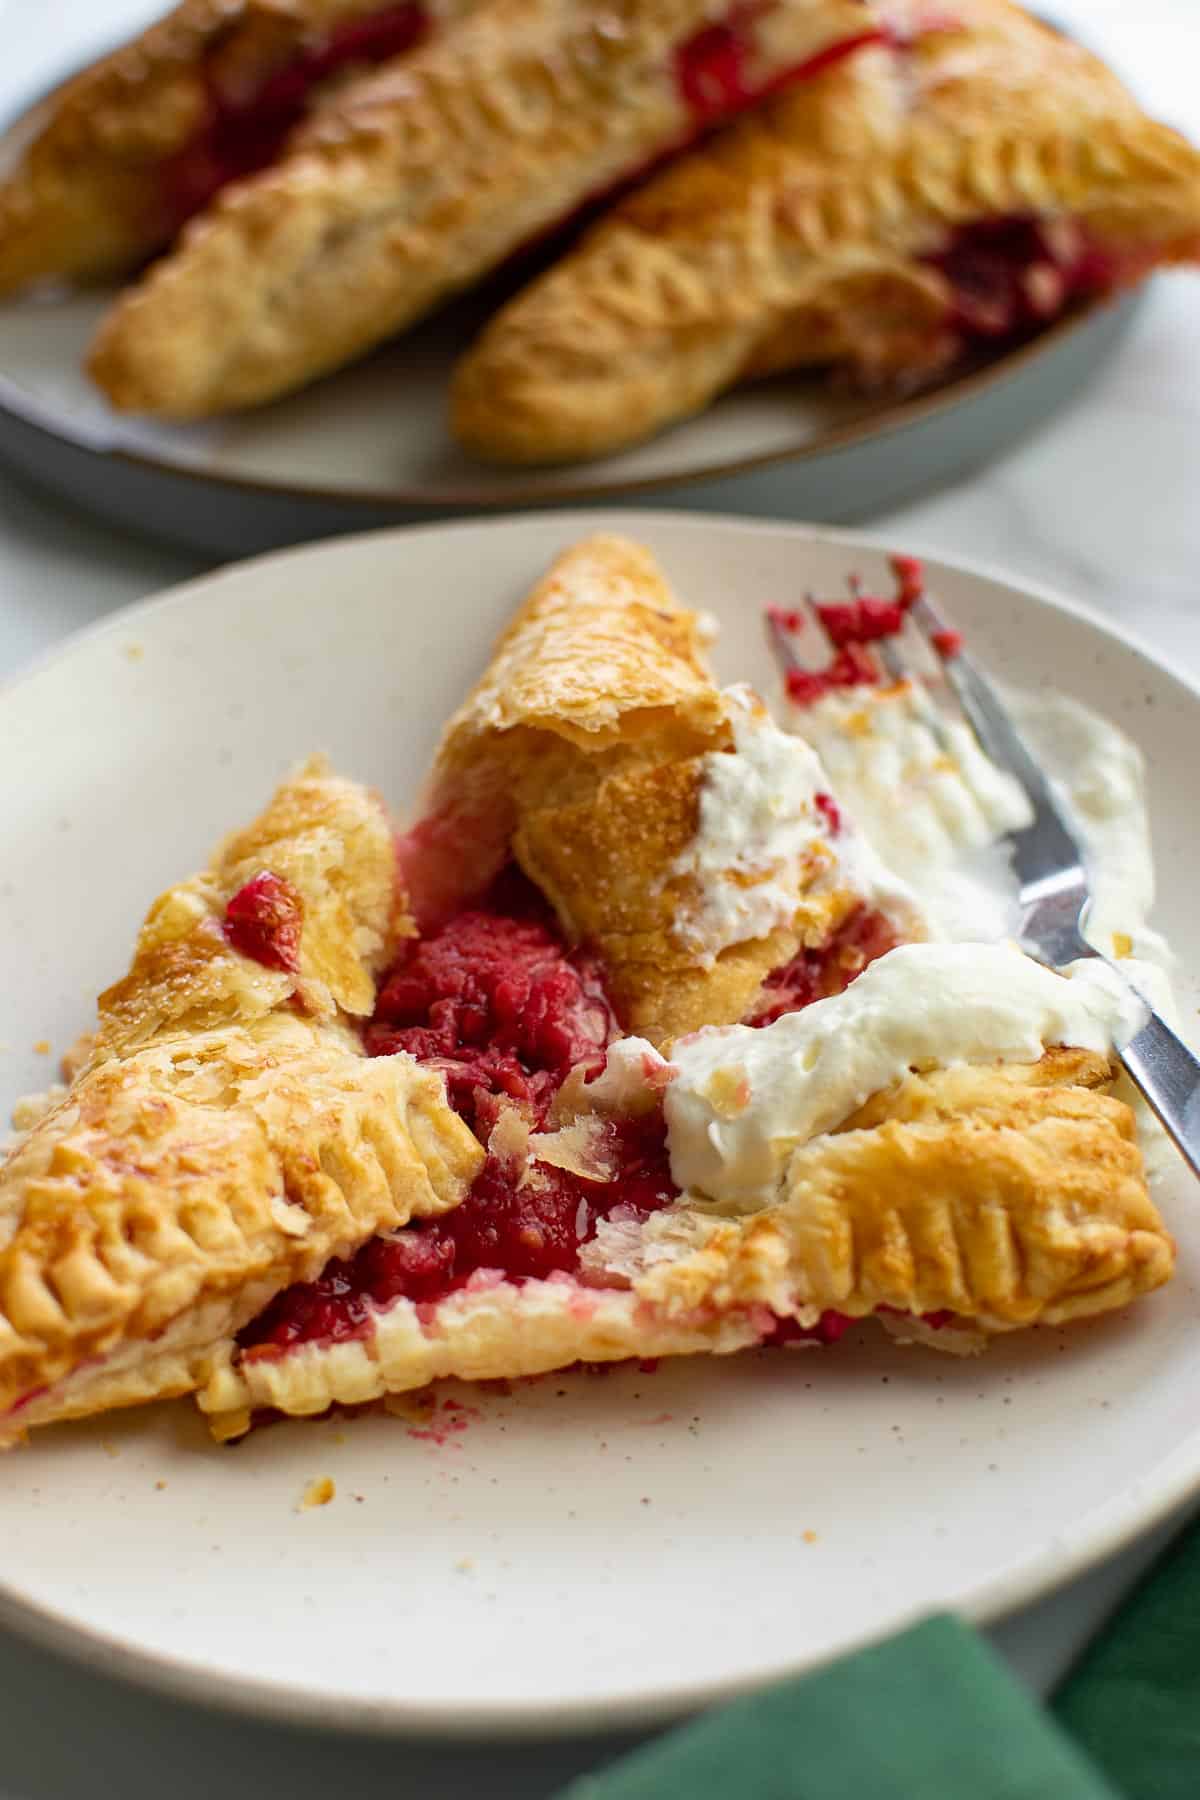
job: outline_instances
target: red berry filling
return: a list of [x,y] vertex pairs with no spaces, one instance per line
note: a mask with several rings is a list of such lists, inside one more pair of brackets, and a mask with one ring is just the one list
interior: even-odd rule
[[801,949],[790,963],[770,973],[755,1008],[745,1022],[759,1028],[820,999],[842,993],[870,963],[896,947],[900,940],[890,922],[878,911],[861,904],[843,922],[828,942],[818,949]]
[[[486,1145],[506,1103],[515,1104],[534,1130],[546,1126],[552,1101],[573,1068],[599,1072],[617,1027],[594,959],[565,949],[541,897],[510,869],[479,905],[454,917],[429,937],[406,946],[384,983],[365,1037],[371,1055],[404,1051],[445,1074],[450,1102]],[[467,1198],[448,1214],[371,1240],[350,1259],[333,1261],[316,1281],[286,1289],[238,1337],[245,1352],[270,1356],[307,1342],[337,1342],[367,1334],[373,1311],[404,1297],[421,1306],[436,1304],[486,1270],[514,1283],[577,1270],[580,1249],[607,1216],[646,1217],[675,1199],[662,1109],[603,1122],[604,1149],[621,1174],[611,1182],[595,1181],[533,1159],[526,1169],[503,1148],[490,1153]],[[893,947],[897,939],[881,916],[862,907],[821,951],[806,951],[770,977],[756,1026],[845,987],[871,958]],[[827,1343],[841,1334],[830,1313],[816,1330]],[[841,826],[835,804],[827,795],[832,830]]]
[[815,1326],[805,1328],[794,1317],[780,1317],[761,1341],[763,1346],[772,1348],[795,1342],[815,1342],[825,1345],[835,1344],[856,1321],[850,1316],[830,1308],[821,1314]]
[[818,792],[814,798],[814,804],[825,819],[831,835],[835,837],[840,834],[843,824],[841,812],[832,795],[826,792]]
[[835,690],[866,685],[878,685],[880,678],[879,670],[871,656],[853,643],[838,651],[824,669],[812,670],[790,667],[785,678],[786,695],[795,703],[801,705],[813,704]]
[[[875,659],[863,646],[898,634],[903,628],[906,614],[923,593],[923,569],[918,559],[897,556],[890,562],[897,589],[891,598],[863,595],[856,577],[850,580],[851,599],[843,602],[809,602],[834,653],[825,666],[811,669],[789,663],[785,676],[785,692],[796,705],[812,705],[833,691],[876,684],[882,679]],[[794,635],[800,616],[774,606],[767,608],[767,619],[773,631]]]
[[1027,335],[1061,314],[1073,302],[1114,291],[1132,273],[1072,221],[1043,221],[1031,215],[1013,215],[962,226],[954,232],[945,247],[924,259],[944,276],[954,292],[950,324],[964,345],[992,343]]
[[897,601],[903,608],[908,609],[923,597],[925,585],[923,562],[916,557],[896,554],[890,558],[890,567],[897,584]]
[[898,601],[868,596],[858,596],[846,603],[816,603],[815,611],[832,645],[838,649],[886,638],[899,632],[903,624],[904,610]]
[[797,82],[816,77],[865,46],[889,41],[884,30],[864,31],[832,45],[766,81],[754,78],[752,66],[756,20],[771,7],[760,0],[748,0],[732,9],[726,19],[704,27],[678,48],[675,57],[675,73],[679,90],[699,128],[705,129]]
[[296,54],[247,93],[232,93],[223,87],[215,59],[208,66],[208,117],[189,145],[170,160],[164,173],[164,201],[173,231],[178,229],[230,182],[258,172],[277,158],[289,134],[303,118],[314,89],[346,68],[380,64],[417,45],[430,29],[430,17],[420,0],[409,0],[341,23],[318,42]]
[[[364,1039],[374,1056],[404,1051],[444,1073],[450,1102],[486,1145],[505,1104],[515,1104],[533,1130],[546,1126],[552,1100],[573,1068],[599,1073],[617,1026],[594,958],[566,951],[541,897],[510,870],[477,907],[457,915],[431,936],[407,946],[386,980]],[[643,1117],[604,1122],[605,1150],[622,1172],[615,1182],[594,1181],[535,1160],[522,1182],[522,1171],[504,1151],[489,1155],[466,1200],[450,1214],[368,1242],[352,1260],[330,1264],[318,1281],[288,1289],[240,1336],[242,1345],[279,1349],[310,1340],[336,1341],[365,1332],[371,1309],[404,1296],[422,1304],[439,1300],[485,1269],[517,1281],[575,1270],[580,1248],[616,1206],[643,1217],[674,1199],[661,1108]]]
[[268,869],[254,877],[235,893],[226,906],[223,929],[226,939],[232,948],[268,968],[291,973],[299,972],[303,908],[303,898],[291,884]]
[[[688,150],[709,132],[780,91],[815,77],[867,46],[897,41],[884,29],[865,31],[840,41],[767,78],[754,69],[755,28],[758,17],[771,9],[777,0],[745,0],[724,18],[704,27],[676,49],[672,62],[676,87],[687,108],[690,120],[676,139],[622,170],[616,179],[591,192],[582,204],[546,227],[521,246],[514,259],[515,264],[566,232],[576,232],[673,158]],[[649,225],[649,216],[639,196],[639,217]]]
[[593,1074],[603,1067],[606,1046],[617,1030],[598,963],[584,952],[568,956],[541,899],[529,885],[508,875],[478,908],[459,913],[437,932],[408,946],[381,987],[374,1017],[365,1032],[366,1047],[373,1056],[404,1051],[444,1072],[452,1104],[485,1142],[505,1100],[518,1102],[535,1128],[544,1124],[550,1103],[570,1071],[579,1064]]

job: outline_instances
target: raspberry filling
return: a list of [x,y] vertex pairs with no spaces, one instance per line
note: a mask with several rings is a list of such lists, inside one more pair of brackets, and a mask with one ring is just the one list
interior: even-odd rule
[[[600,1073],[617,1026],[596,961],[584,952],[568,953],[538,892],[510,869],[478,906],[458,914],[430,936],[406,947],[383,985],[364,1039],[372,1056],[405,1051],[444,1075],[450,1102],[486,1147],[503,1112],[514,1107],[531,1130],[546,1128],[552,1103],[569,1072]],[[370,1241],[350,1260],[332,1262],[317,1281],[287,1289],[241,1334],[240,1343],[265,1355],[309,1340],[338,1341],[366,1333],[372,1310],[404,1296],[420,1304],[437,1302],[485,1269],[517,1282],[575,1270],[580,1248],[618,1205],[626,1217],[644,1217],[674,1199],[662,1111],[604,1122],[604,1159],[621,1170],[618,1181],[598,1181],[534,1160],[528,1165],[503,1147],[492,1148],[467,1198],[449,1214]]]
[[831,45],[765,82],[755,79],[751,67],[755,45],[754,30],[757,18],[772,7],[761,0],[750,0],[734,8],[725,20],[705,26],[675,52],[675,80],[698,128],[706,129],[792,84],[819,75],[868,45],[889,42],[889,35],[882,29],[865,31]]
[[[883,29],[864,31],[836,42],[765,79],[754,67],[756,22],[763,13],[771,11],[778,0],[746,0],[725,17],[703,28],[674,50],[672,68],[677,92],[687,108],[688,121],[677,137],[621,171],[616,178],[589,193],[582,203],[525,241],[510,261],[516,273],[540,251],[578,233],[613,203],[627,195],[673,159],[689,150],[709,133],[782,90],[815,77],[870,45],[896,42],[894,35]],[[640,195],[635,195],[643,225],[652,224]]]
[[258,172],[276,159],[291,131],[302,121],[315,88],[348,68],[378,65],[411,49],[427,35],[431,21],[421,0],[408,0],[341,23],[321,39],[296,53],[247,92],[232,93],[221,81],[215,57],[206,71],[207,116],[190,143],[167,163],[163,180],[164,203],[174,232],[207,205],[219,190],[232,181]]
[[[479,904],[454,916],[424,939],[408,944],[381,986],[376,1011],[363,1036],[372,1056],[404,1051],[443,1074],[451,1104],[490,1152],[465,1201],[444,1216],[370,1239],[352,1258],[333,1261],[316,1281],[286,1289],[238,1336],[248,1356],[275,1356],[303,1343],[344,1341],[369,1334],[373,1313],[404,1297],[425,1308],[487,1275],[515,1283],[577,1271],[580,1250],[605,1218],[643,1219],[676,1199],[661,1105],[641,1117],[621,1117],[600,1123],[601,1151],[618,1178],[601,1182],[512,1151],[496,1127],[513,1107],[534,1132],[547,1127],[554,1098],[573,1069],[598,1074],[619,1027],[607,998],[599,965],[586,952],[568,951],[540,894],[511,868]],[[823,950],[804,952],[769,978],[761,1010],[747,1022],[759,1025],[848,985],[869,961],[898,941],[879,913],[860,907]],[[836,1341],[839,1315],[827,1314],[812,1333],[787,1332]]]
[[233,949],[268,968],[296,974],[300,966],[300,945],[303,920],[303,899],[291,883],[265,869],[242,886],[227,903],[222,929],[227,941]]
[[1043,221],[1032,215],[1011,215],[959,227],[943,249],[923,259],[943,275],[954,292],[949,324],[965,347],[1013,339],[1032,333],[1060,315],[1072,303],[1113,292],[1136,272],[1102,247],[1078,224],[1069,220]]
[[[877,685],[881,680],[880,668],[866,645],[894,636],[903,629],[907,613],[924,592],[923,567],[917,558],[898,556],[890,561],[896,589],[891,598],[864,595],[856,578],[850,581],[851,598],[844,602],[811,602],[812,609],[834,654],[823,667],[808,668],[797,665],[787,640],[801,632],[805,621],[803,612],[774,606],[767,608],[768,623],[786,657],[785,690],[793,704],[811,706],[832,692],[856,687]],[[935,646],[945,655],[954,655],[963,647],[957,633],[935,633]]]
[[769,974],[756,1006],[745,1022],[761,1028],[815,1001],[842,993],[869,964],[898,946],[901,940],[882,912],[862,904],[849,914],[826,944],[817,949],[801,949],[790,962]]

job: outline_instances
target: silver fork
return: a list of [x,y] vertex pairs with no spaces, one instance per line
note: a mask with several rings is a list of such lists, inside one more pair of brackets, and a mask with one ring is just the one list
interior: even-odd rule
[[[907,617],[921,634],[984,752],[1024,788],[1033,816],[1028,827],[1005,834],[1017,880],[1021,946],[1035,959],[1057,969],[1082,958],[1098,959],[1113,967],[1147,1009],[1148,1022],[1116,1053],[1194,1173],[1200,1174],[1200,1062],[1114,963],[1100,955],[1083,934],[1092,894],[1082,848],[1048,781],[991,683],[961,648],[961,639],[923,591],[908,606]],[[927,703],[922,709],[930,729],[940,735],[939,711],[894,636],[869,643],[892,681],[908,680]],[[785,669],[801,669],[787,631],[774,616],[770,625],[773,650]]]

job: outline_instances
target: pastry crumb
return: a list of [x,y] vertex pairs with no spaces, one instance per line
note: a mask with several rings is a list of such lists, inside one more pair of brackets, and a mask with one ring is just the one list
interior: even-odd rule
[[66,1086],[53,1082],[49,1088],[39,1093],[23,1096],[14,1103],[11,1114],[11,1123],[19,1138],[32,1130],[41,1120],[66,1094]]
[[815,1544],[818,1540],[818,1534],[810,1529],[803,1531],[802,1536],[803,1542],[807,1544]]
[[144,648],[141,644],[135,642],[124,645],[124,654],[129,661],[136,663],[141,661],[145,655]]
[[1133,941],[1131,935],[1125,932],[1115,931],[1112,935],[1112,941],[1113,955],[1118,959],[1127,959],[1133,955]]
[[309,1483],[297,1509],[300,1512],[328,1505],[335,1498],[336,1488],[334,1480],[328,1476],[315,1479]]
[[458,1559],[455,1564],[456,1571],[460,1573],[466,1573],[473,1572],[475,1565],[474,1558],[469,1556],[465,1556]]
[[101,1446],[106,1456],[111,1459],[115,1459],[119,1457],[120,1451],[117,1445],[109,1439],[102,1439]]
[[155,1482],[155,1491],[165,1491],[168,1485],[166,1479],[160,1479]]
[[347,1441],[345,1432],[339,1431],[334,1433],[332,1442],[336,1445],[344,1445]]
[[389,1415],[410,1422],[426,1422],[436,1406],[436,1398],[430,1387],[412,1390],[400,1394],[386,1394],[382,1401],[383,1410]]
[[50,1040],[42,1038],[36,1041],[33,1046],[34,1053],[39,1055],[46,1056],[50,1055],[52,1047]]

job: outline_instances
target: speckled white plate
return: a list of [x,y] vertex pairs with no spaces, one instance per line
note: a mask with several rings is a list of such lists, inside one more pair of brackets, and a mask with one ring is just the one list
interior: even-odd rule
[[[966,1364],[893,1347],[867,1328],[829,1353],[766,1353],[531,1383],[504,1397],[457,1392],[471,1411],[439,1410],[430,1426],[385,1416],[268,1428],[234,1450],[214,1448],[186,1402],[50,1433],[0,1462],[0,1615],[8,1624],[140,1681],[244,1709],[360,1729],[536,1732],[657,1718],[822,1660],[938,1605],[993,1618],[1102,1556],[1200,1486],[1200,1218],[1194,1186],[1178,1177],[1160,1195],[1182,1249],[1178,1281],[1127,1316],[1068,1333],[1038,1332]],[[291,761],[318,747],[401,802],[416,782],[441,721],[482,665],[493,632],[555,551],[594,526],[629,527],[628,516],[558,515],[357,538],[237,567],[115,617],[0,694],[0,989],[5,997],[0,1103],[48,1079],[43,1040],[59,1051],[87,1021],[94,992],[121,970],[145,902],[255,808]],[[1200,872],[1191,786],[1200,697],[1133,645],[1074,609],[987,575],[933,563],[935,585],[981,655],[1014,682],[1058,684],[1128,727],[1148,751],[1163,900],[1156,916],[1181,953],[1185,1015],[1195,1015]],[[769,683],[760,609],[880,566],[866,539],[652,513],[636,523],[685,595],[722,621],[721,674]],[[327,1475],[337,1484],[331,1505],[298,1512],[307,1483]]]

